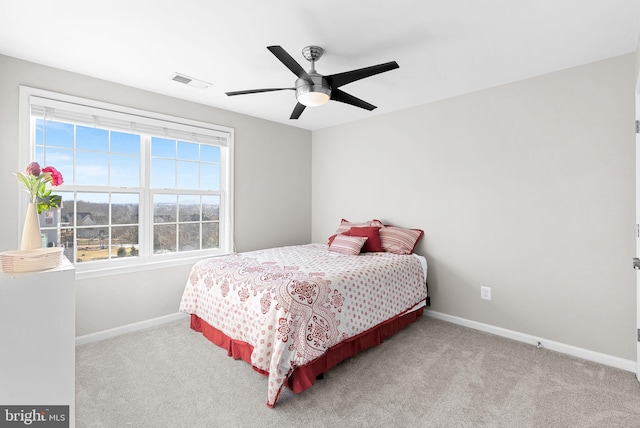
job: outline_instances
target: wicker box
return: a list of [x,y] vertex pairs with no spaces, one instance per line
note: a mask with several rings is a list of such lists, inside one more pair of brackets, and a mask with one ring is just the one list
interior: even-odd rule
[[63,247],[50,247],[30,250],[13,250],[0,253],[0,265],[4,273],[14,273],[40,271],[53,269],[61,265],[63,261]]

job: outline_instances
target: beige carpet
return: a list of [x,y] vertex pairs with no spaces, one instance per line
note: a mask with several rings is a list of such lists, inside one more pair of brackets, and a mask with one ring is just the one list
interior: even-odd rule
[[76,369],[76,427],[154,427],[475,427],[640,427],[640,384],[632,373],[585,361],[423,316],[419,321],[382,344],[336,366],[310,389],[297,395],[285,390],[274,409],[266,408],[266,378],[252,370],[247,363],[229,358],[224,351],[189,329],[187,320],[78,347]]

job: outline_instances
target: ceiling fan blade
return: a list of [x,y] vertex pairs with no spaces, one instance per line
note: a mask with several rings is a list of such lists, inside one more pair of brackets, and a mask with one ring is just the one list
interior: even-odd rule
[[248,90],[236,91],[226,92],[226,96],[230,96],[248,94],[266,92],[274,91],[287,90],[295,90],[295,88],[266,88],[264,89],[256,89]]
[[295,74],[298,78],[306,80],[311,82],[311,79],[307,72],[280,46],[268,46],[267,49],[271,51],[285,66]]
[[368,77],[395,69],[399,68],[399,65],[394,61],[385,63],[359,69],[327,76],[324,77],[332,88],[337,88],[346,84]]
[[305,110],[306,106],[300,103],[297,103],[290,117],[290,119],[298,119],[304,110]]
[[336,88],[332,90],[330,99],[336,101],[342,102],[348,104],[365,109],[371,111],[377,107],[360,99],[341,90]]

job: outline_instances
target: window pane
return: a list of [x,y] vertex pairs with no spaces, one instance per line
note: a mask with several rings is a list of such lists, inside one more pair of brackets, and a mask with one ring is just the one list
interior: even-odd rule
[[138,256],[138,226],[120,226],[112,228],[112,257],[119,257]]
[[205,190],[220,190],[220,169],[219,165],[211,164],[200,164],[200,189]]
[[202,196],[202,220],[204,221],[219,220],[219,216],[220,196]]
[[203,144],[200,147],[200,162],[220,163],[220,147]]
[[112,194],[111,199],[111,224],[138,224],[139,220],[139,194]]
[[139,157],[132,156],[110,155],[111,162],[110,173],[111,174],[110,181],[110,186],[137,188],[140,184],[140,161]]
[[178,145],[178,154],[177,158],[181,160],[187,160],[198,161],[198,154],[199,144],[184,142],[179,140]]
[[178,215],[179,222],[187,222],[200,221],[200,197],[196,195],[179,195],[179,208],[178,206],[179,217]]
[[109,195],[105,193],[78,193],[76,197],[76,218],[77,226],[84,226],[105,225],[109,225]]
[[47,166],[52,166],[58,170],[63,176],[64,183],[71,184],[74,182],[73,173],[73,151],[65,149],[48,149],[46,151],[46,155],[38,156],[38,158],[42,167]]
[[102,227],[98,228],[77,228],[77,258],[83,262],[107,259],[109,258],[109,231],[107,227]]
[[219,223],[216,222],[212,223],[203,223],[202,226],[203,240],[202,249],[208,249],[219,248]]
[[[59,147],[74,148],[74,125],[65,123],[48,120],[44,124],[40,119],[40,124],[42,135],[46,144],[47,148],[52,146]],[[38,129],[38,123],[36,125]]]
[[153,159],[151,167],[151,188],[176,188],[175,177],[175,160]]
[[64,252],[65,257],[73,263],[75,259],[74,254],[75,247],[74,234],[74,228],[64,228],[64,227],[60,229],[60,244],[65,247]]
[[45,165],[44,160],[44,148],[41,146],[36,146],[35,149],[35,161],[39,163],[41,166],[44,165]]
[[165,224],[163,225],[154,225],[153,249],[155,254],[159,253],[174,252],[176,251],[176,232],[177,224]]
[[74,197],[74,193],[60,192],[55,194],[61,195],[62,203],[60,211],[60,215],[61,227],[70,226],[75,226],[75,220],[74,216],[75,210]]
[[151,138],[151,155],[154,157],[160,157],[174,159],[176,158],[176,141],[174,140],[156,137]]
[[35,121],[35,145],[38,146],[42,146],[44,145],[43,124],[43,119],[39,118],[38,117]]
[[198,164],[194,162],[189,162],[177,161],[177,187],[183,189],[198,189]]
[[42,242],[42,247],[52,247],[61,245],[59,228],[60,226],[60,217],[61,215],[60,210],[52,210],[46,211],[39,215],[39,219],[41,228]]
[[140,135],[111,131],[111,141],[110,150],[112,153],[116,153],[138,155],[140,154]]
[[179,236],[179,251],[191,251],[200,249],[200,224],[196,223],[194,224],[189,223],[185,224],[178,224]]
[[102,129],[77,125],[76,128],[76,149],[83,149],[107,152],[109,149],[109,131]]
[[104,186],[108,185],[108,153],[97,153],[76,151],[76,177],[75,184],[90,186],[93,185]]
[[153,200],[153,210],[154,222],[157,223],[176,222],[177,218],[177,195],[154,195]]

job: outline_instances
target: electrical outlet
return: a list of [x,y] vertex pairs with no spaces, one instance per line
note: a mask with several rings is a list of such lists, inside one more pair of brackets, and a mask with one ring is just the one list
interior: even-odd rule
[[481,299],[486,300],[491,300],[491,288],[486,286],[481,286]]

